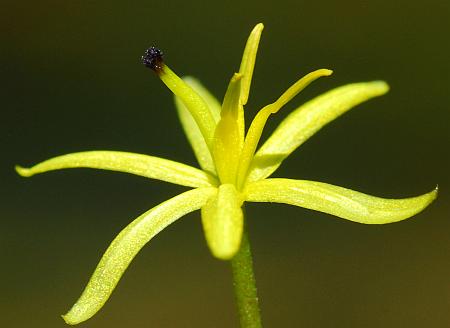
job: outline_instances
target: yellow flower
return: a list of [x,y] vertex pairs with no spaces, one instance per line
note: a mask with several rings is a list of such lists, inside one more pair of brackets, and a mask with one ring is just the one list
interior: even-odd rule
[[177,110],[184,129],[200,165],[200,169],[162,158],[139,154],[113,151],[91,151],[68,154],[50,159],[29,168],[16,167],[20,175],[28,177],[35,174],[58,169],[84,167],[118,171],[130,173],[194,188],[166,201],[144,213],[128,225],[113,241],[103,256],[82,295],[68,313],[63,316],[68,324],[77,324],[93,316],[107,300],[129,264],[142,247],[167,226],[188,213],[200,209],[207,244],[215,257],[225,260],[231,259],[239,249],[242,236],[244,221],[242,207],[244,202],[273,202],[290,204],[327,213],[352,221],[369,224],[381,224],[399,221],[414,215],[422,210],[436,198],[437,190],[413,198],[397,199],[384,199],[363,194],[359,192],[320,182],[274,178],[268,178],[294,150],[325,125],[358,104],[388,91],[388,85],[382,81],[349,84],[335,89],[317,97],[296,109],[285,119],[262,146],[256,151],[262,131],[269,116],[277,112],[304,88],[319,77],[331,75],[332,70],[320,69],[308,74],[296,82],[275,101],[259,110],[245,135],[244,110],[243,106],[247,103],[257,50],[263,26],[258,23],[251,33],[246,45],[239,71],[233,75],[225,95],[222,105],[194,78],[188,77],[181,79],[164,63],[161,51],[153,47],[147,50],[143,58],[144,64],[152,69],[174,94]]

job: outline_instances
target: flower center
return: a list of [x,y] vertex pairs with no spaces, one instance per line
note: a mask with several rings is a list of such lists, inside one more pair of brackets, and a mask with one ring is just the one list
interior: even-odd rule
[[274,102],[266,106],[259,111],[252,122],[244,140],[242,130],[244,125],[243,108],[240,98],[242,74],[236,73],[231,80],[222,105],[221,118],[217,125],[214,137],[213,156],[219,178],[222,183],[230,183],[235,184],[238,190],[242,190],[245,185],[248,174],[251,168],[251,164],[265,125],[270,115],[277,112],[308,85],[319,77],[332,75],[332,71],[325,69],[319,69],[304,76],[295,83],[287,90]]

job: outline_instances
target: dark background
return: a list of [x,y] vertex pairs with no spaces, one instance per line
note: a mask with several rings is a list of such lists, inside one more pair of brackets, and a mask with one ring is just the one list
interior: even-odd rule
[[[147,46],[157,45],[165,51],[167,64],[181,75],[191,74],[199,78],[221,99],[231,74],[237,70],[247,35],[257,22],[265,22],[250,100],[246,110],[248,121],[259,108],[273,100],[300,76],[316,68],[333,68],[334,75],[313,84],[268,123],[266,136],[290,110],[319,93],[350,82],[384,79],[391,85],[391,93],[364,104],[324,128],[286,160],[275,176],[324,181],[383,197],[407,197],[427,192],[439,183],[440,197],[426,210],[409,221],[383,226],[365,226],[288,205],[248,204],[247,209],[262,310],[265,327],[450,327],[450,311],[449,122],[450,53],[449,48],[450,4],[447,0],[401,1],[234,1],[226,2],[194,1],[2,1],[2,18],[0,22],[1,139],[0,318],[0,327],[65,327],[59,315],[67,311],[80,294],[104,250],[120,230],[139,214],[186,189],[181,187],[124,174],[83,169],[52,172],[24,180],[12,171],[15,164],[28,166],[56,155],[83,150],[110,149],[152,154],[195,165],[195,161],[179,125],[169,90],[138,60]],[[162,232],[136,257],[105,307],[82,327],[233,327],[237,325],[228,263],[213,259],[204,242],[198,213],[191,214]]]

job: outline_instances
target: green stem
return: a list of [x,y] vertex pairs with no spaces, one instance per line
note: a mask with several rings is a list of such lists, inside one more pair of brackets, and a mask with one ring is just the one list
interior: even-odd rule
[[255,279],[253,269],[253,264],[249,241],[245,227],[244,230],[242,239],[240,249],[231,261],[233,277],[233,282],[236,301],[238,309],[241,328],[260,328],[262,327]]

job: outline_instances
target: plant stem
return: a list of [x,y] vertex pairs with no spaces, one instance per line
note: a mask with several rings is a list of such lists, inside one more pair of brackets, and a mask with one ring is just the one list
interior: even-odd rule
[[238,309],[241,328],[262,328],[257,292],[256,283],[253,270],[253,264],[249,240],[245,226],[242,239],[240,249],[231,261],[235,297]]

